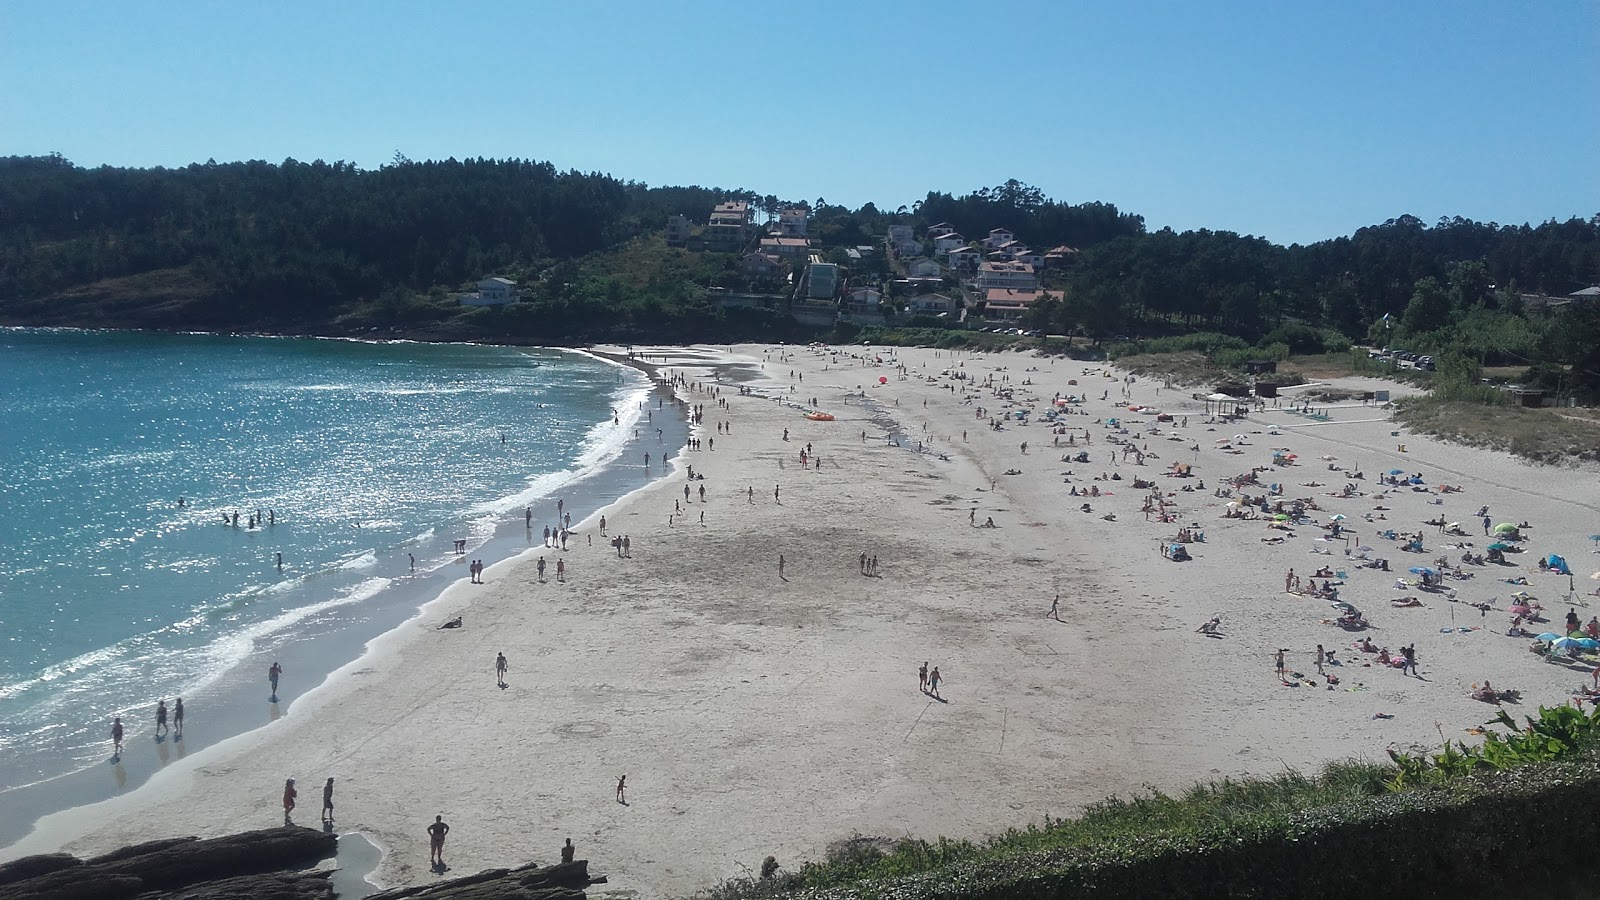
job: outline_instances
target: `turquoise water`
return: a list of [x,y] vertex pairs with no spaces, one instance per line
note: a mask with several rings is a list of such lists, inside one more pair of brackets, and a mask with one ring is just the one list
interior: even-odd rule
[[[191,731],[220,680],[329,621],[455,562],[454,539],[475,550],[532,505],[535,531],[557,519],[553,499],[576,479],[605,467],[630,441],[650,384],[641,373],[581,354],[480,346],[0,329],[0,755],[0,792],[107,761],[110,717],[118,715],[142,735],[157,698],[185,697]],[[249,527],[257,509],[276,522]]]

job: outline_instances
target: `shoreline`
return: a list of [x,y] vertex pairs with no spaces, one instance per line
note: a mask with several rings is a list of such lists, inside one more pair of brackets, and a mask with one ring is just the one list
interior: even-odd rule
[[[3,792],[9,814],[0,825],[0,858],[33,833],[42,819],[140,791],[167,770],[189,765],[189,758],[247,737],[300,710],[308,696],[330,682],[335,674],[362,659],[374,641],[414,620],[421,610],[460,582],[468,558],[483,558],[491,567],[540,549],[538,535],[524,528],[520,515],[498,514],[488,533],[462,553],[424,570],[420,558],[416,573],[396,575],[372,595],[349,601],[322,600],[322,609],[307,613],[272,633],[286,635],[285,646],[264,652],[257,637],[255,651],[212,678],[204,689],[185,693],[191,707],[184,740],[170,739],[154,744],[160,762],[135,757],[144,734],[135,724],[122,761],[114,762],[112,778],[104,761],[18,785]],[[637,479],[624,455],[625,442],[613,458],[596,463],[544,494],[538,503],[561,495],[575,518],[607,505],[665,475]],[[263,712],[255,705],[260,699],[257,658],[263,654],[285,661],[287,675],[281,700]],[[648,398],[668,395],[650,371],[622,359],[569,348],[550,348],[641,372],[647,379],[636,394]],[[665,425],[662,443],[680,456],[689,428],[682,416],[672,416]],[[450,541],[436,535],[429,540],[444,557]],[[309,675],[311,687],[294,694],[288,687]]]
[[[550,858],[566,836],[606,870],[615,888],[646,897],[690,895],[772,855],[790,871],[848,835],[975,838],[1076,811],[1103,798],[1355,757],[1382,759],[1384,747],[1433,746],[1492,711],[1467,695],[1475,678],[1524,691],[1523,708],[1565,702],[1574,673],[1530,658],[1523,641],[1504,635],[1505,576],[1523,572],[1558,620],[1567,582],[1535,571],[1531,553],[1507,569],[1469,567],[1457,602],[1425,592],[1421,607],[1395,607],[1394,578],[1419,562],[1377,532],[1409,529],[1440,512],[1464,519],[1480,504],[1537,528],[1530,550],[1561,551],[1586,576],[1600,482],[1407,433],[1362,407],[1333,406],[1316,427],[1280,408],[1214,426],[1186,392],[1139,379],[1124,402],[1097,399],[1124,384],[1101,366],[1012,354],[744,345],[682,348],[666,374],[739,366],[733,378],[692,377],[678,396],[706,408],[705,449],[680,453],[674,475],[693,465],[705,482],[657,479],[604,509],[614,531],[633,535],[632,559],[580,544],[564,584],[537,578],[525,558],[491,567],[485,588],[453,586],[278,726],[200,760],[193,775],[56,820],[27,849],[89,853],[162,835],[228,833],[273,822],[283,777],[339,778],[341,831],[359,831],[386,851],[373,881],[389,887],[429,882],[420,827],[438,813],[452,824],[450,862],[463,872]],[[1320,521],[1337,511],[1392,569],[1359,570],[1311,523],[1294,536],[1260,521],[1224,517],[1223,481],[1260,467],[1292,497],[1317,501]],[[1374,642],[1418,647],[1421,678],[1372,665],[1333,624],[1326,600],[1280,590],[1287,567],[1308,575],[1321,564],[1351,569],[1339,596],[1367,610]],[[1319,643],[1343,657],[1338,688],[1273,677],[1275,648],[1306,673]],[[1463,492],[1385,491],[1374,479],[1394,466],[1465,486]],[[1134,479],[1152,479],[1175,506],[1171,524],[1144,520]],[[1207,534],[1186,564],[1163,559],[1154,548],[1190,524]],[[1058,436],[1040,420],[1055,392],[1087,395]],[[941,698],[918,691],[913,676],[924,661],[942,668]],[[1194,420],[1179,425],[1127,410],[1136,401]],[[430,619],[470,609],[464,630],[438,632]],[[815,396],[836,422],[807,421],[796,408]],[[497,689],[491,664],[499,651],[511,661],[506,687]],[[1150,464],[1118,458],[1116,441],[1135,441]],[[876,576],[850,569],[861,553],[882,560]],[[1223,636],[1196,635],[1195,625],[1220,614]],[[1298,464],[1273,467],[1270,451],[1289,445]],[[1065,462],[1069,434],[1094,462]],[[1448,552],[1445,537],[1427,532],[1428,558]],[[1329,493],[1353,479],[1361,495],[1341,500]],[[628,774],[627,805],[612,798],[618,775]],[[1178,461],[1194,465],[1196,480],[1166,474]],[[1086,502],[1068,492],[1093,485],[1100,495]],[[1052,594],[1061,594],[1060,621],[1048,617]],[[1467,605],[1500,597],[1491,612]],[[1334,473],[1354,464],[1367,478]]]

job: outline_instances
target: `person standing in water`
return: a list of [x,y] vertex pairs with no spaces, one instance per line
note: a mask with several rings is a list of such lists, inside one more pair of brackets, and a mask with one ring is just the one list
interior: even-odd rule
[[271,700],[276,703],[279,680],[283,670],[280,664],[275,660],[268,672],[271,694]]
[[158,738],[165,735],[168,730],[168,709],[164,700],[159,700],[156,712],[156,733]]
[[182,697],[176,698],[173,713],[173,731],[175,739],[181,740],[182,736],[184,721],[184,709]]
[[114,758],[120,757],[123,747],[124,729],[120,717],[114,717],[111,733],[114,745]]

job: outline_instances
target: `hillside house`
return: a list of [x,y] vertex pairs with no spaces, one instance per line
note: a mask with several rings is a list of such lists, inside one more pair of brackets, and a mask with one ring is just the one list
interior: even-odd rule
[[1077,255],[1079,251],[1075,248],[1065,245],[1061,245],[1048,250],[1044,255],[1044,267],[1049,268],[1060,268],[1069,265]]
[[759,252],[769,255],[798,260],[805,259],[810,246],[807,239],[802,237],[766,237],[759,242]]
[[666,243],[670,246],[686,246],[691,235],[691,224],[688,218],[680,214],[676,214],[668,217],[665,235]]
[[922,257],[909,260],[905,264],[906,274],[911,277],[926,278],[942,277],[943,269],[936,261]]
[[976,283],[977,290],[985,292],[995,289],[1008,289],[1018,291],[1033,291],[1037,289],[1037,280],[1033,267],[1026,263],[989,261],[982,263],[979,268]]
[[808,226],[809,210],[803,207],[788,207],[780,210],[778,219],[774,224],[775,233],[789,237],[806,237]]
[[742,201],[728,201],[715,206],[703,236],[706,249],[715,252],[737,252],[742,249],[748,236],[749,220],[749,205]]
[[927,229],[926,234],[927,238],[934,241],[940,237],[954,233],[956,229],[948,223],[942,222],[931,226]]
[[958,247],[947,252],[946,260],[951,269],[961,275],[973,275],[978,271],[983,260],[982,253],[970,247]]
[[967,242],[959,233],[951,232],[933,239],[934,247],[936,256],[944,256],[950,251],[964,246]]
[[874,288],[859,288],[849,291],[845,298],[847,307],[855,312],[877,313],[881,312],[882,293]]
[[461,305],[483,307],[515,304],[520,298],[517,282],[501,277],[490,277],[479,282],[477,291],[459,296]]
[[1015,321],[1021,319],[1031,309],[1034,304],[1044,299],[1062,299],[1062,292],[1038,291],[1022,291],[1002,289],[992,289],[985,293],[984,319],[995,321]]
[[786,267],[783,261],[778,257],[762,253],[751,253],[745,255],[741,261],[741,270],[744,274],[759,277],[782,277]]
[[990,231],[988,236],[983,241],[984,247],[989,250],[996,250],[1006,244],[1015,240],[1014,234],[1008,230],[1001,228],[997,228]]
[[958,308],[958,302],[953,298],[942,294],[925,292],[914,295],[907,302],[907,308],[915,315],[933,315],[954,313]]

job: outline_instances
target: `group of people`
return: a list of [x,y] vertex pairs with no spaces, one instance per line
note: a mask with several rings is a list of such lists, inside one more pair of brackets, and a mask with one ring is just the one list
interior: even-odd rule
[[[292,825],[292,813],[295,808],[298,795],[295,778],[287,778],[283,789],[282,802],[284,813],[284,825]],[[334,777],[328,777],[323,788],[323,802],[321,819],[324,823],[332,825],[334,813]]]
[[[174,740],[182,740],[185,712],[182,697],[176,699],[170,712],[165,700],[159,700],[155,713],[156,728],[155,735],[158,741],[163,739],[170,733]],[[114,717],[111,729],[111,735],[113,742],[113,761],[120,758],[123,751],[125,731],[121,717]],[[171,721],[169,727],[169,714]]]

